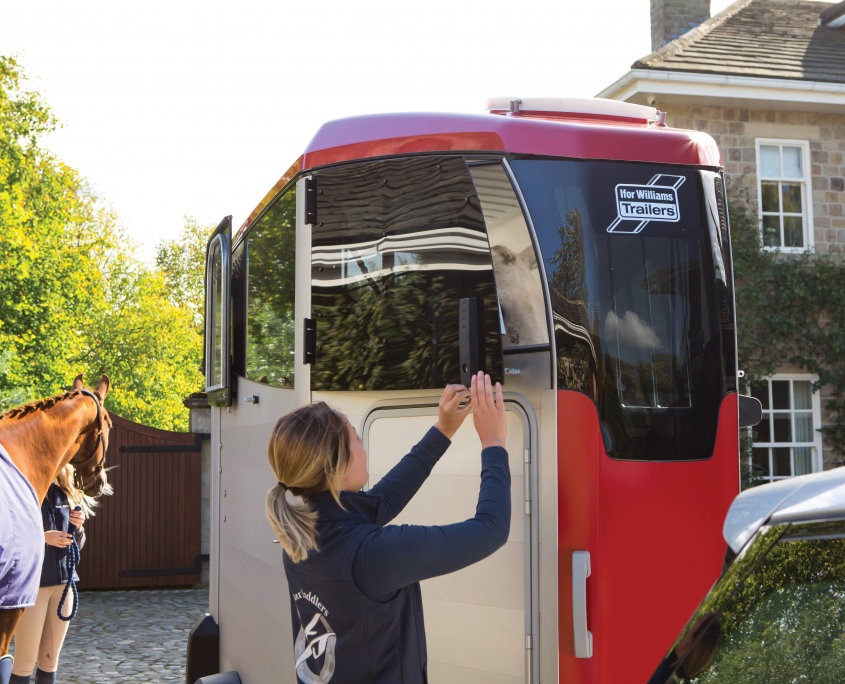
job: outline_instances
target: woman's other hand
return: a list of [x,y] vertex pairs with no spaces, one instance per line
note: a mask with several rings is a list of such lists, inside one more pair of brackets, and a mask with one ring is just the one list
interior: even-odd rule
[[434,426],[448,438],[451,439],[471,410],[468,402],[463,408],[459,405],[468,396],[466,387],[459,384],[451,384],[446,386],[440,398],[438,410],[438,419]]
[[472,379],[470,393],[474,426],[481,441],[482,448],[494,446],[505,447],[507,428],[507,420],[504,407],[502,387],[498,381],[495,385],[495,395],[490,376],[480,371]]
[[59,548],[66,548],[71,545],[73,538],[71,534],[62,531],[54,530],[45,531],[45,540],[46,544]]
[[72,510],[69,514],[69,524],[74,526],[78,529],[84,525],[85,520],[85,516],[82,510]]

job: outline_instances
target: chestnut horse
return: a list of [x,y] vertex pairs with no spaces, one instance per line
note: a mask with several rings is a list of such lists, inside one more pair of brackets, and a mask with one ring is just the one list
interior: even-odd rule
[[[3,510],[0,514],[12,522],[11,540],[0,524],[0,556],[6,554],[6,563],[0,563],[0,587],[5,587],[0,598],[15,595],[15,582],[35,573],[39,578],[44,541],[40,507],[49,487],[61,469],[69,462],[74,466],[74,485],[88,495],[96,498],[108,487],[104,466],[111,420],[102,404],[109,389],[109,378],[104,374],[95,390],[86,389],[79,374],[69,392],[12,409],[0,414],[0,445],[9,459],[0,458],[0,467],[6,467],[6,481],[18,489],[11,502],[0,502],[0,508],[14,506],[15,501],[23,502],[24,510]],[[28,596],[22,595],[17,599],[6,600],[0,607],[0,684],[4,684],[4,671],[11,664],[7,656],[11,640],[25,606],[30,603]],[[20,566],[37,561],[37,568]],[[36,519],[38,534],[33,530]]]

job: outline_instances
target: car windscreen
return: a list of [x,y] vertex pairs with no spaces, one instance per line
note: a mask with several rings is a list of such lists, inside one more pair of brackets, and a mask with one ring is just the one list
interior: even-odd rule
[[718,174],[693,168],[619,162],[513,158],[510,162],[535,230],[545,268],[553,314],[558,388],[585,392],[596,402],[608,453],[613,458],[644,460],[692,460],[709,458],[713,452],[719,409],[724,394],[735,388],[733,310],[726,220],[717,200],[722,193]]
[[702,603],[663,662],[658,666],[650,683],[690,681],[702,684],[720,682],[840,682],[845,668],[845,520],[772,526],[762,529],[723,575]]

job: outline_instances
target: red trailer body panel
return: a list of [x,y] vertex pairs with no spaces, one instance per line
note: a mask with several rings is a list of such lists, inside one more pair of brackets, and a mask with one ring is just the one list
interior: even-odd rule
[[[560,682],[645,682],[671,642],[720,573],[726,545],[721,536],[721,525],[736,490],[725,486],[725,481],[738,482],[737,436],[738,432],[737,394],[728,394],[722,401],[715,449],[712,459],[694,462],[648,462],[612,460],[605,454],[595,405],[586,395],[571,391],[558,391],[558,464],[559,652]],[[573,644],[571,557],[574,551],[590,551],[592,573],[587,581],[588,627],[593,635],[593,658],[575,658]],[[680,563],[677,558],[701,560]]]

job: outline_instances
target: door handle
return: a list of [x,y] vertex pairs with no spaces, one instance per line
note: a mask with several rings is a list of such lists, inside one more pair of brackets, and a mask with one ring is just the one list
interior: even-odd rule
[[587,611],[586,582],[591,573],[590,558],[590,551],[573,551],[572,556],[572,600],[573,620],[574,650],[576,658],[591,658],[593,651],[593,639],[592,634],[587,627]]
[[467,387],[470,387],[471,379],[479,370],[483,370],[485,360],[483,328],[483,311],[482,304],[478,297],[460,298],[459,305],[459,348],[460,382]]

